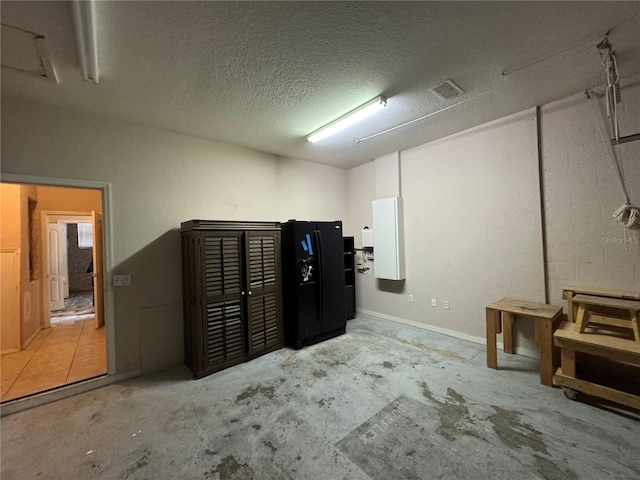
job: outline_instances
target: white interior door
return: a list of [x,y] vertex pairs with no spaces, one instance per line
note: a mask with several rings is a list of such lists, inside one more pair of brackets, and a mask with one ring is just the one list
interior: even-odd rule
[[6,353],[14,352],[20,350],[20,329],[19,276],[19,250],[15,249],[2,249],[0,256],[1,261],[0,268],[1,277],[0,282],[1,291],[0,336],[0,353]]
[[63,275],[61,264],[61,254],[62,228],[62,224],[47,224],[47,238],[48,258],[48,271],[47,275],[50,297],[50,311],[59,310],[64,308],[64,283],[65,279]]

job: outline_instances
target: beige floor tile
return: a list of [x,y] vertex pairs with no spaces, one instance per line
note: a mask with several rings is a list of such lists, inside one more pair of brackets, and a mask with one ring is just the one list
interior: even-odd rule
[[75,353],[75,349],[71,348],[60,349],[60,350],[51,349],[37,351],[30,360],[25,367],[26,368],[37,366],[38,367],[43,367],[63,361],[71,361],[73,358]]
[[89,355],[94,354],[104,354],[106,351],[106,345],[103,343],[91,343],[89,344],[78,344],[78,345],[75,351],[77,356]]
[[29,345],[27,347],[24,351],[36,351],[49,334],[50,333],[50,329],[42,329]]
[[7,385],[11,385],[15,381],[22,371],[23,370],[18,370],[20,371],[3,371],[1,377],[2,392],[6,391],[6,386],[8,389]]
[[41,331],[27,349],[0,357],[0,367],[2,383],[1,396],[3,401],[20,397],[84,379],[106,374],[106,342],[105,327],[95,330],[93,320],[88,320],[67,324],[57,325]]
[[34,355],[34,357],[53,356],[68,355],[72,357],[77,347],[77,341],[68,341],[70,342],[61,343],[57,345],[50,345],[42,346]]
[[84,334],[80,335],[79,344],[88,344],[103,343],[106,341],[106,337],[103,332],[96,331],[96,333]]
[[0,368],[2,371],[9,370],[13,371],[16,370],[22,370],[24,367],[33,356],[34,352],[32,351],[23,350],[19,352],[8,354],[0,356]]
[[68,371],[74,358],[70,357],[64,357],[56,360],[50,360],[46,362],[36,363],[29,362],[29,363],[20,374],[21,377],[34,377],[45,376],[52,372],[58,372],[64,370]]
[[63,344],[61,343],[77,342],[80,337],[80,331],[78,330],[76,331],[72,331],[60,333],[51,332],[47,337],[42,343],[41,347],[45,347]]
[[19,374],[18,373],[14,374],[15,375],[5,377],[3,373],[1,388],[1,395],[3,401],[5,399],[4,398],[11,387],[13,385]]
[[72,382],[81,380],[104,374],[106,374],[106,363],[99,363],[91,363],[84,365],[75,365],[71,368],[67,377],[67,382]]
[[97,365],[106,365],[106,356],[97,354],[95,355],[87,355],[79,356],[75,357],[71,365],[72,370],[75,366]]
[[101,327],[97,329],[95,328],[95,324],[92,322],[88,322],[84,324],[82,334],[85,335],[90,334],[101,333],[103,334],[105,330],[104,326]]
[[19,377],[6,394],[6,398],[15,398],[63,385],[66,381],[67,374],[66,370],[61,372],[49,372],[46,377],[37,377],[33,378],[29,377]]

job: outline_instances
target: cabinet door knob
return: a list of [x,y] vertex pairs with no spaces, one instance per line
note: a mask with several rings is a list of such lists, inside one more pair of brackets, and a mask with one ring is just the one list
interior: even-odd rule
[[244,290],[243,292],[242,290],[241,295],[244,296],[245,294]]
[[249,291],[248,294],[250,297],[252,295],[252,291]]

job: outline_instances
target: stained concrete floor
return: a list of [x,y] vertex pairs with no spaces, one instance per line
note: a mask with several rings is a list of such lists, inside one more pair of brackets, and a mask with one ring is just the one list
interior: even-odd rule
[[499,372],[485,368],[485,347],[385,320],[361,315],[348,323],[348,334],[297,352],[287,348],[199,380],[193,380],[182,366],[151,376],[138,378],[1,418],[1,479],[212,479],[217,480],[364,479],[635,479],[640,478],[640,423],[637,416],[565,399],[561,390],[540,386],[536,360],[499,353]]

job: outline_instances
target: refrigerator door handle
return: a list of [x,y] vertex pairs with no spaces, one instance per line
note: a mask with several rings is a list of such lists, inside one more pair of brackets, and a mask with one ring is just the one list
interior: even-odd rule
[[314,230],[314,235],[316,242],[316,248],[317,250],[316,255],[318,268],[319,278],[320,299],[319,318],[318,320],[321,325],[324,318],[325,290],[324,268],[323,263],[324,259],[323,258],[321,235],[320,230]]

